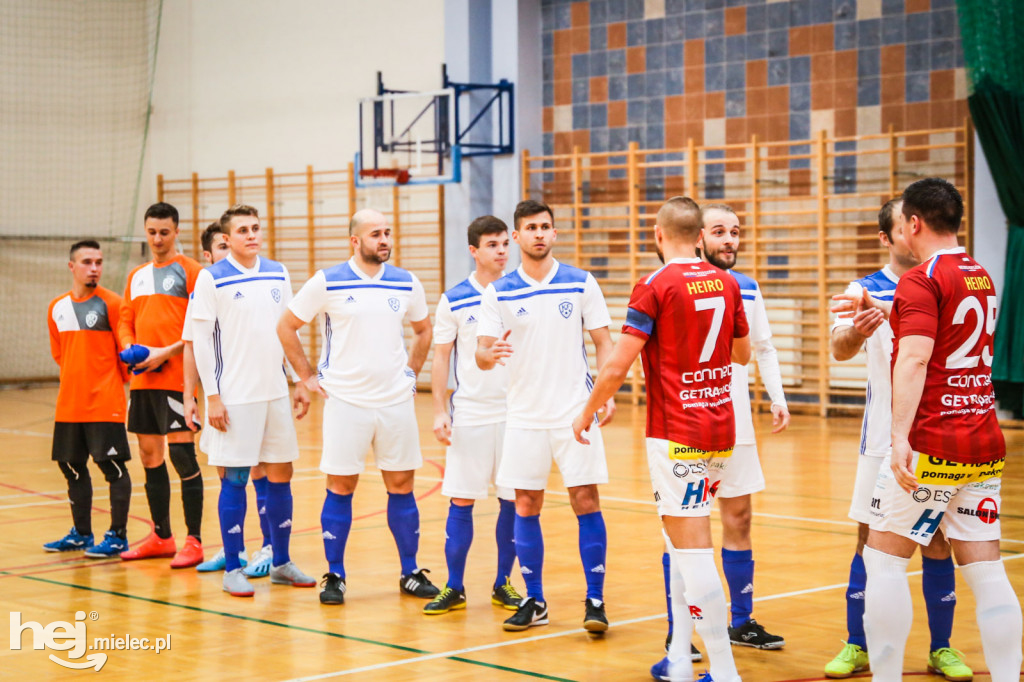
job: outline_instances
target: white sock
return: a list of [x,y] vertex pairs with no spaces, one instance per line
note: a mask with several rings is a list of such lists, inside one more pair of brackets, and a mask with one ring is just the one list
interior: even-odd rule
[[673,634],[668,653],[668,675],[672,682],[692,682],[694,675],[691,653],[691,646],[694,625],[685,596],[685,584],[674,549],[669,542],[667,549],[670,560],[670,588],[673,622]]
[[976,615],[983,646],[984,656],[993,682],[1015,681],[1019,679],[1022,660],[1022,616],[1020,604],[1007,577],[1002,561],[987,561],[961,565],[961,572],[974,594],[976,602]]
[[864,621],[873,682],[901,682],[905,645],[913,622],[913,608],[907,573],[909,560],[864,547],[863,556],[867,576]]
[[715,682],[739,682],[740,678],[733,659],[728,632],[728,617],[724,591],[715,564],[713,548],[696,549],[675,549],[673,553],[683,577],[685,588],[685,600],[690,605],[695,628],[702,638],[708,653],[711,675]]

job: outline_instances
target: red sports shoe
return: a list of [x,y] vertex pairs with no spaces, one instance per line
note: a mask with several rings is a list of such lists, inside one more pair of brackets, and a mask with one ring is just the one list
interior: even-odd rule
[[154,532],[135,547],[119,554],[122,560],[127,561],[155,558],[170,558],[175,556],[177,548],[173,536],[165,539],[159,538]]
[[172,569],[186,568],[196,566],[204,561],[204,556],[203,549],[200,542],[192,536],[187,536],[184,544],[180,551],[176,554],[170,565]]

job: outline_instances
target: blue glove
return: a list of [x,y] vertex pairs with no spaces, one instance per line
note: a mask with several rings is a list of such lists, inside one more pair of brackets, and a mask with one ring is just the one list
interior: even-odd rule
[[145,361],[149,356],[150,352],[149,348],[143,345],[134,344],[119,353],[120,360],[131,367],[137,364]]

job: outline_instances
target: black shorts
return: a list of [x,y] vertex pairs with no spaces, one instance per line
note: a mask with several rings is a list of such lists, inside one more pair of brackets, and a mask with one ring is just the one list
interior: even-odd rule
[[131,457],[125,424],[113,422],[92,422],[86,423],[64,422],[55,422],[51,457],[53,461],[72,463],[86,462],[90,453],[95,461],[128,461]]
[[[127,429],[130,433],[153,435],[165,435],[172,432],[182,432],[189,431],[184,419],[183,392],[157,389],[130,390],[130,395],[127,424]],[[202,426],[196,421],[197,428]]]

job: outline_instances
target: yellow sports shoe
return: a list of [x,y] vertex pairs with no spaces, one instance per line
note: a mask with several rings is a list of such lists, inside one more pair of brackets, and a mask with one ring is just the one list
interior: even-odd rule
[[844,642],[844,647],[832,661],[825,666],[824,673],[826,677],[834,679],[848,678],[855,673],[868,669],[869,664],[868,652],[857,645]]
[[945,679],[954,682],[970,682],[973,678],[973,671],[963,661],[963,653],[953,648],[946,647],[935,650],[930,653],[928,664],[928,670],[933,673],[943,675]]

